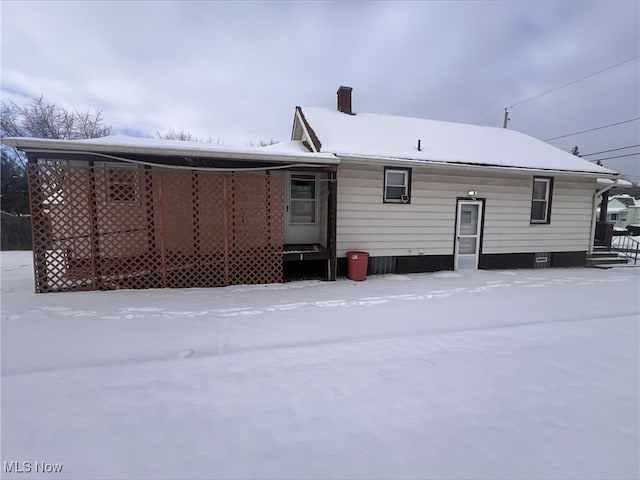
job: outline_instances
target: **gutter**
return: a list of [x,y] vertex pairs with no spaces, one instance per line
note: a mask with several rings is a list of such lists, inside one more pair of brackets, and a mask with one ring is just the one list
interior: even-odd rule
[[[281,170],[293,168],[316,168],[320,165],[326,165],[328,164],[306,163],[288,163],[284,165],[255,167],[203,167],[193,166],[173,165],[137,160],[95,152],[52,150],[37,149],[32,151],[39,153],[78,154],[89,155],[106,159],[119,161],[127,163],[158,168],[191,171],[226,172],[239,172],[262,171]],[[242,160],[247,160],[243,156]],[[25,152],[29,152],[28,148]]]
[[53,151],[61,153],[100,154],[110,153],[115,154],[134,154],[164,156],[174,156],[208,158],[219,158],[231,160],[278,161],[294,163],[299,162],[317,165],[337,165],[341,162],[335,155],[314,153],[304,154],[273,152],[274,151],[255,152],[244,150],[209,150],[205,148],[198,148],[192,149],[173,146],[152,147],[112,144],[78,143],[74,141],[64,140],[38,139],[19,137],[2,138],[3,144],[17,148],[24,152],[36,152]]
[[354,164],[373,165],[390,165],[419,166],[440,167],[444,169],[463,170],[467,170],[471,169],[491,172],[502,171],[509,173],[529,172],[534,173],[547,174],[551,173],[561,175],[582,176],[608,178],[614,180],[620,175],[617,173],[595,172],[549,169],[541,169],[522,167],[515,167],[495,165],[485,165],[466,163],[458,163],[428,160],[417,160],[386,157],[365,157],[335,153],[335,155],[342,161]]

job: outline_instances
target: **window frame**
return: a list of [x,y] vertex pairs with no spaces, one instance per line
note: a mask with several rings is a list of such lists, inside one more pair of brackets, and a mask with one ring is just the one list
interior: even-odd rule
[[[106,180],[106,194],[108,203],[118,205],[135,205],[140,203],[140,174],[141,170],[139,165],[125,163],[105,162],[103,166],[105,170]],[[119,199],[115,193],[125,193],[124,187],[130,187],[132,196]],[[131,182],[124,178],[117,178],[117,174],[125,171],[132,174]],[[117,173],[112,176],[116,171]]]
[[[293,172],[287,177],[288,199],[288,224],[294,226],[314,226],[318,224],[319,220],[320,193],[318,179],[318,174],[313,172]],[[303,202],[312,204],[312,210],[311,214],[313,218],[313,222],[301,222],[293,220],[294,212],[294,202]],[[313,196],[310,198],[295,198],[294,193],[293,182],[297,180],[308,182],[313,185]]]
[[[388,167],[384,166],[383,187],[383,203],[407,204],[411,204],[411,185],[412,169],[408,167]],[[399,198],[387,198],[387,189],[390,187],[404,187],[404,194],[401,194],[407,196],[408,200],[404,202]],[[405,181],[405,185],[388,185],[388,173],[400,173],[404,175]]]
[[[534,176],[532,183],[531,208],[530,217],[530,224],[550,224],[554,179],[553,177],[539,176]],[[545,196],[544,200],[534,198],[535,192],[535,186],[536,182],[542,182],[546,183]],[[544,218],[540,219],[538,218],[534,218],[534,205],[536,202],[541,203],[546,203],[546,208],[544,208]]]

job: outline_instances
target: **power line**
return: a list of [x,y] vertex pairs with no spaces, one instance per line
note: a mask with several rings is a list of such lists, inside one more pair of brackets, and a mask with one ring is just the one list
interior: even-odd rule
[[636,144],[638,145],[632,145],[630,146],[617,148],[603,151],[580,155],[582,157],[591,156],[599,154],[612,152],[626,149],[640,146],[640,144]]
[[603,158],[598,159],[590,160],[592,162],[596,162],[602,160],[606,160],[620,158],[628,157],[638,155],[640,155],[640,152],[639,152],[634,153],[625,155],[615,156]]
[[635,121],[640,120],[640,117],[635,118],[602,126],[586,130],[563,135],[543,140],[544,141],[549,141],[567,137],[576,135],[589,132],[606,128],[618,125],[629,123]]
[[[538,94],[515,103],[506,108],[512,108],[518,105],[520,105],[529,101],[540,97],[560,89],[574,84],[592,77],[599,74],[607,71],[640,58],[640,55],[637,55],[593,73],[575,80],[566,83]],[[481,123],[490,118],[504,111],[501,109],[485,117],[477,123]]]
[[640,58],[640,56],[635,56],[628,59],[603,69],[588,75],[564,84],[552,89],[543,92],[534,96],[521,101],[514,104],[507,108],[512,108],[534,99],[538,98],[547,94],[568,86],[572,85],[586,79],[590,78],[594,76],[612,69],[637,59]]
[[476,123],[481,123],[490,118],[498,114],[503,112],[503,109],[501,109],[485,117]]

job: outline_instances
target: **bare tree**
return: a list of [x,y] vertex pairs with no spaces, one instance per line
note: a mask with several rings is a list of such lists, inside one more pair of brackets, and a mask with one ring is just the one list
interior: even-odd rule
[[24,168],[19,164],[13,161],[6,155],[5,151],[0,151],[1,158],[0,173],[0,197],[2,210],[13,213],[24,214],[29,213],[29,208],[27,192],[28,188],[26,175],[24,173]]
[[[219,138],[215,140],[210,136],[209,138],[205,140],[198,137],[185,130],[177,130],[171,129],[163,133],[156,130],[156,138],[169,140],[188,141],[194,142],[224,144],[224,142]],[[272,138],[268,141],[262,140],[258,141],[257,145],[252,141],[246,142],[245,145],[250,146],[260,146],[262,147],[272,145],[278,142]]]
[[104,124],[104,119],[101,109],[96,109],[92,111],[71,111],[50,102],[41,96],[32,98],[30,102],[25,105],[21,106],[11,101],[2,101],[0,125],[0,133],[3,137],[8,136],[20,136],[57,139],[72,139],[95,138],[110,135],[111,127]]
[[210,136],[206,140],[196,136],[192,134],[186,130],[177,130],[171,129],[164,133],[156,131],[155,138],[170,140],[187,141],[205,143],[213,143],[221,145],[225,143],[219,137],[215,140]]
[[83,138],[87,139],[92,138],[97,138],[110,135],[112,127],[104,125],[104,117],[101,109],[95,109],[93,112],[85,111],[75,113],[75,132],[76,138]]
[[[55,139],[85,139],[106,136],[111,133],[111,126],[105,125],[102,111],[98,109],[92,111],[70,111],[46,100],[41,96],[32,98],[26,105],[19,105],[11,101],[2,101],[0,109],[0,137],[29,137]],[[22,153],[12,147],[1,145],[2,161],[2,180],[1,185],[2,209],[23,213],[27,213],[23,197],[26,197],[26,178],[25,159]]]
[[[0,113],[0,137],[28,137],[58,139],[80,139],[95,138],[110,135],[111,127],[104,124],[104,118],[101,110],[97,109],[93,111],[70,111],[46,100],[43,96],[32,98],[30,102],[22,106],[10,101],[2,101]],[[24,159],[14,148],[9,153],[3,145],[4,152],[12,159],[23,163]]]
[[177,130],[171,129],[164,133],[156,131],[156,137],[161,139],[172,140],[186,141],[199,142],[204,142],[202,140],[192,134],[188,131],[184,130]]
[[251,141],[246,144],[249,146],[258,146],[263,147],[271,145],[278,143],[278,141],[271,138],[271,139],[267,141],[263,140],[259,140],[257,144],[257,145],[253,142]]

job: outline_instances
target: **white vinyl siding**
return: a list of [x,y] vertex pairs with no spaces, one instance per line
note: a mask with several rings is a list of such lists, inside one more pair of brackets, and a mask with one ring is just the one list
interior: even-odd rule
[[383,203],[380,192],[384,185],[384,166],[370,166],[343,162],[338,170],[337,255],[341,256],[352,249],[369,251],[372,256],[411,255],[452,255],[454,246],[455,215],[457,198],[466,197],[469,191],[476,190],[478,199],[485,199],[482,253],[518,253],[548,251],[586,251],[589,245],[592,197],[595,190],[595,178],[555,176],[552,209],[553,224],[530,224],[533,175],[524,172],[516,174],[482,173],[460,170],[458,174],[450,170],[413,167],[411,183],[411,204]]

